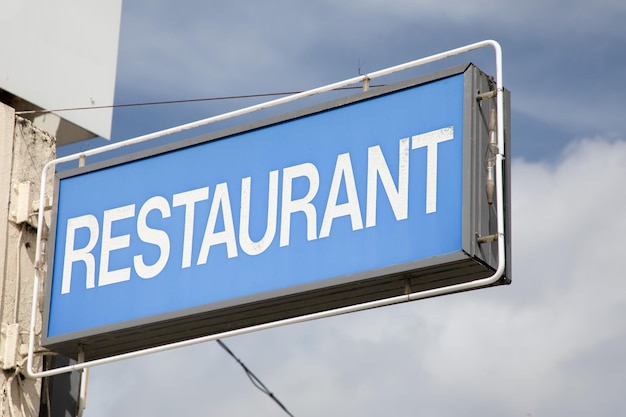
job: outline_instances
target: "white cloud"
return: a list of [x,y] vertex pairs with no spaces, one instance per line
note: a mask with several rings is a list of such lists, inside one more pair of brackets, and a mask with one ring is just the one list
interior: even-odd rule
[[[615,339],[626,340],[626,325],[621,318],[626,312],[626,289],[620,256],[624,249],[622,236],[626,235],[626,219],[623,208],[626,204],[626,194],[620,184],[626,176],[626,141],[610,142],[600,138],[573,143],[563,154],[563,160],[552,163],[528,163],[518,159],[513,166],[513,192],[514,284],[498,295],[474,297],[469,295],[438,318],[447,324],[425,359],[424,366],[430,369],[441,390],[460,389],[486,399],[492,398],[519,415],[527,408],[541,410],[571,401],[571,391],[581,385],[593,396],[602,396],[603,392],[596,385],[603,375],[587,375],[584,381],[569,372],[568,365]],[[515,300],[520,290],[524,300]],[[615,364],[624,371],[625,364]]]

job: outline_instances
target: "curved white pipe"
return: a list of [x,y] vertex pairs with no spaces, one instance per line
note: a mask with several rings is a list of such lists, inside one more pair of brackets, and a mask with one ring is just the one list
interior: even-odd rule
[[[399,65],[274,100],[141,136],[129,139],[125,141],[55,159],[45,165],[41,177],[36,249],[36,269],[33,286],[33,294],[26,374],[29,378],[41,378],[141,356],[266,329],[328,317],[388,305],[440,295],[486,286],[497,282],[504,274],[506,262],[505,258],[503,160],[505,154],[504,127],[504,100],[502,72],[502,50],[500,44],[493,40],[485,40]],[[497,121],[497,142],[499,152],[496,159],[498,262],[497,268],[492,276],[466,283],[453,285],[336,309],[225,332],[113,356],[39,372],[33,370],[36,315],[38,305],[39,273],[42,263],[42,234],[44,218],[45,186],[47,179],[47,171],[58,164],[125,147],[160,137],[228,119],[304,98],[426,64],[489,46],[494,48],[496,61]]]

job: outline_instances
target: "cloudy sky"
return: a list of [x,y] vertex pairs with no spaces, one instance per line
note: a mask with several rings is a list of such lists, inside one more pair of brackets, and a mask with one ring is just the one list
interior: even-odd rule
[[[123,4],[116,93],[117,104],[304,90],[485,39],[498,39],[504,50],[504,84],[512,92],[513,218],[513,285],[442,297],[245,335],[225,340],[295,416],[470,416],[495,417],[625,415],[626,359],[626,288],[622,254],[626,232],[626,99],[626,3],[621,0],[438,1],[406,0],[212,1],[136,0]],[[214,342],[91,369],[86,417],[177,415],[217,415],[280,416],[286,414],[267,397],[254,388],[237,364]],[[114,114],[113,140],[120,140],[253,104],[249,99],[117,109]],[[450,62],[475,61],[485,72],[494,73],[491,51]],[[79,146],[95,147],[103,141],[93,140]]]

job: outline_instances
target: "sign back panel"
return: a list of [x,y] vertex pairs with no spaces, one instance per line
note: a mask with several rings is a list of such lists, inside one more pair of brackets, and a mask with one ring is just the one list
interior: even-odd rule
[[186,338],[182,334],[197,336],[387,296],[410,284],[434,286],[491,272],[490,268],[474,260],[464,250],[464,236],[471,226],[468,217],[466,126],[468,73],[460,72],[385,92],[365,93],[340,105],[336,103],[219,137],[198,138],[175,149],[131,157],[123,162],[58,175],[56,219],[44,343],[72,357],[82,344],[89,359]]

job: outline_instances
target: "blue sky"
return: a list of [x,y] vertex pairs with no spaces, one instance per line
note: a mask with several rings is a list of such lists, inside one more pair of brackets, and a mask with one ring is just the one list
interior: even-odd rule
[[[626,12],[619,1],[585,2],[528,2],[523,5],[485,1],[469,6],[444,1],[431,6],[424,2],[393,1],[343,2],[339,5],[329,1],[299,2],[284,1],[231,3],[173,2],[161,1],[157,4],[138,1],[123,4],[115,103],[187,99],[307,89],[357,75],[359,70],[369,72],[484,39],[494,38],[503,45],[505,57],[505,84],[513,93],[513,118],[516,138],[513,155],[536,160],[555,157],[570,140],[597,134],[612,136],[625,129],[620,104],[626,82],[623,78],[625,67],[622,50],[625,42],[620,22]],[[113,140],[120,140],[248,105],[252,101],[233,100],[225,102],[212,102],[119,109],[114,112]],[[451,63],[471,60],[490,73],[491,54],[483,53],[468,56]],[[94,146],[93,140],[82,146]]]
[[[427,300],[241,336],[225,341],[297,416],[342,415],[377,416],[552,416],[625,415],[622,389],[626,384],[626,363],[621,356],[626,348],[626,287],[621,259],[626,231],[624,180],[626,176],[626,4],[622,1],[500,1],[344,0],[207,2],[186,0],[152,2],[143,0],[123,3],[115,102],[119,104],[308,89],[485,39],[499,40],[504,50],[504,84],[512,92],[513,210],[513,285]],[[279,416],[285,413],[253,387],[240,369],[214,342],[97,368],[92,368],[86,417],[161,415],[236,415]],[[115,109],[112,140],[118,141],[259,102],[250,99]],[[489,73],[494,73],[491,53],[476,53],[448,65],[470,60]],[[78,148],[98,146],[105,141],[93,138]],[[202,130],[182,136],[197,136]]]

